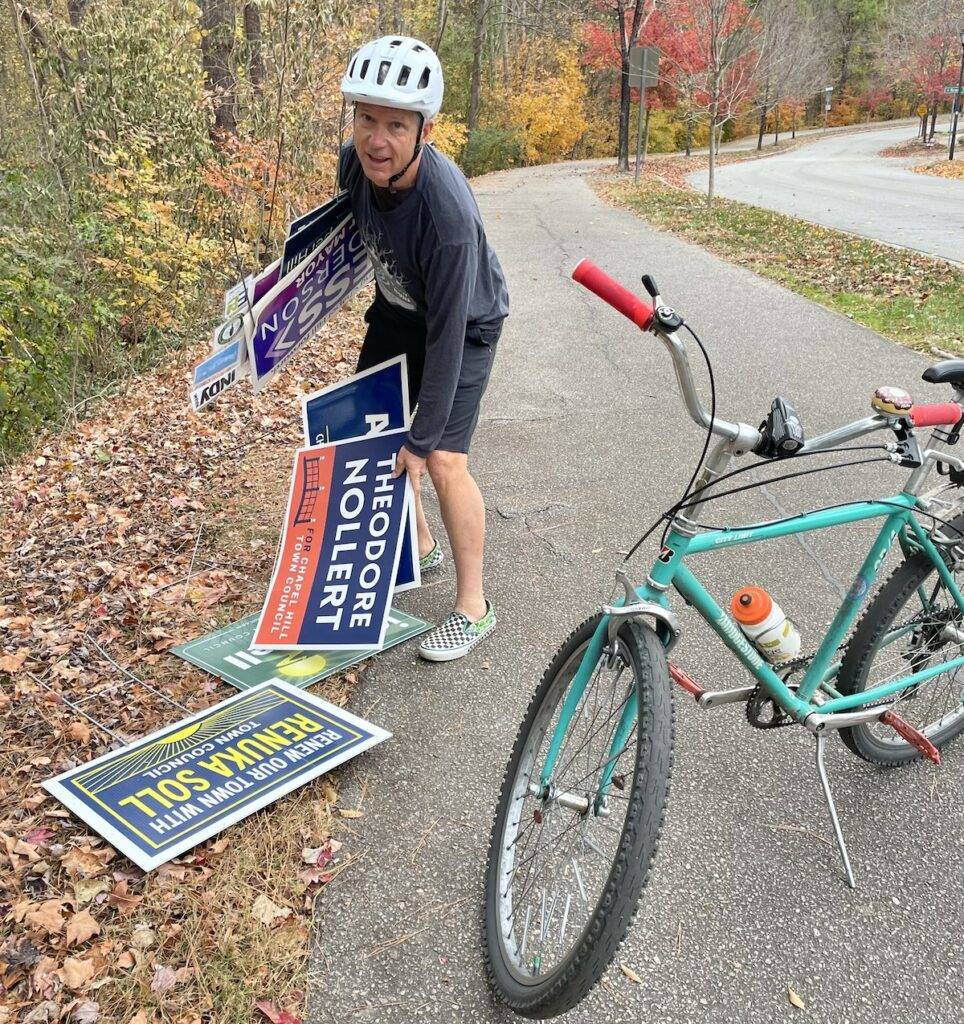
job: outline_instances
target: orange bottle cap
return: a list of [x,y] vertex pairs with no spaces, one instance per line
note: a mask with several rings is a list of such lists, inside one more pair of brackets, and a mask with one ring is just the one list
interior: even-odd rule
[[773,602],[770,596],[764,589],[752,586],[739,589],[733,596],[730,603],[730,611],[732,615],[739,623],[749,626],[755,625],[761,622],[769,616],[773,607]]

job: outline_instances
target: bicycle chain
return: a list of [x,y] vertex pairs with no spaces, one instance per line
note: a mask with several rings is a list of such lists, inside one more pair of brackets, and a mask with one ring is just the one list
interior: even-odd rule
[[[747,702],[745,708],[747,720],[754,728],[765,730],[795,724],[793,719],[779,708],[759,684]],[[796,671],[807,668],[812,662],[815,656],[815,652],[782,663],[779,667],[781,679],[785,682]],[[925,625],[941,614],[923,610],[905,623],[906,626]],[[767,704],[773,706],[774,714],[772,721],[768,722],[760,718],[760,713]],[[895,705],[908,698],[906,693],[891,702]],[[839,650],[845,648],[852,638],[852,634],[840,646]],[[946,609],[943,614],[957,615],[955,609]],[[890,697],[876,703],[891,701]]]

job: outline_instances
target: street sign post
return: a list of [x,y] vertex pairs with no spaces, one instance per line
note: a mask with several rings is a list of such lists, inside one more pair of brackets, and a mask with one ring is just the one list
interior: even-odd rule
[[643,144],[643,129],[644,109],[647,134],[649,119],[646,98],[646,90],[658,85],[658,74],[660,50],[656,47],[635,46],[630,49],[629,86],[639,91],[639,108],[637,124],[636,157],[634,180],[638,185],[641,164],[645,159],[645,151],[648,146],[648,134],[646,148]]
[[[964,102],[961,95],[964,90],[964,27],[959,30],[959,38],[961,46],[961,58],[958,83],[954,94],[954,98],[950,130],[949,151],[948,159],[953,161],[955,152],[955,144],[957,135],[960,110]],[[945,86],[945,92],[952,88]]]

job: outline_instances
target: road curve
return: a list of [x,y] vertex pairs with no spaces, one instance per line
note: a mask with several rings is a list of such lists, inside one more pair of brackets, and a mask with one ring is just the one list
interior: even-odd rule
[[[794,216],[814,223],[958,262],[964,261],[964,182],[913,173],[911,168],[920,158],[879,158],[879,151],[913,136],[913,126],[905,126],[830,137],[768,158],[723,166],[717,170],[715,191],[719,195]],[[705,171],[689,176],[689,184],[705,192],[709,176]]]
[[[667,352],[568,277],[577,260],[587,255],[630,289],[647,270],[702,338],[713,358],[721,415],[758,424],[778,391],[794,403],[810,435],[866,414],[877,384],[908,386],[921,401],[943,400],[950,390],[920,382],[927,360],[850,321],[602,202],[589,190],[583,166],[555,166],[500,173],[474,183],[489,236],[506,270],[512,301],[470,460],[487,504],[487,588],[500,620],[495,634],[464,660],[441,666],[420,662],[409,643],[373,661],[353,694],[351,709],[392,730],[394,738],[339,771],[344,805],[365,815],[342,822],[338,837],[351,864],[323,889],[318,902],[306,1024],[506,1024],[515,1019],[491,1000],[482,970],[479,923],[484,859],[499,783],[524,709],[555,648],[574,626],[611,596],[614,568],[654,515],[680,493],[702,444],[702,434],[683,412]],[[584,1003],[563,1018],[565,1024],[794,1024],[959,1023],[964,959],[964,801],[964,741],[948,751],[941,769],[921,764],[888,773],[857,760],[834,738],[827,759],[860,887],[845,887],[814,770],[812,738],[800,728],[754,731],[738,705],[703,713],[681,691],[677,696],[676,755],[667,821],[649,888],[619,960],[641,979],[636,984],[615,966]],[[808,534],[806,549],[792,540],[701,555],[695,567],[719,602],[743,584],[767,585],[799,625],[809,652],[845,593],[873,540],[871,527]],[[734,523],[900,489],[907,473],[878,463],[810,477],[727,499],[708,521]],[[705,626],[674,599],[685,628],[673,658],[706,687],[745,685],[748,677]],[[437,621],[448,612],[455,588],[448,560],[438,578],[399,599],[401,608]],[[659,546],[654,536],[629,567],[635,581],[644,578]],[[788,1004],[788,985],[808,1002],[805,1013]],[[437,525],[438,513],[427,494],[427,513]]]

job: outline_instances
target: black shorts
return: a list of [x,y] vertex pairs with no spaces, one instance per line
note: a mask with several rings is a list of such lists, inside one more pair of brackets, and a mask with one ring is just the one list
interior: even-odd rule
[[[479,417],[480,403],[487,386],[501,329],[501,324],[497,326],[473,327],[467,330],[459,379],[451,411],[437,448],[444,451],[467,453]],[[396,314],[382,301],[376,300],[364,315],[368,327],[358,361],[357,371],[362,371],[404,353],[407,358],[410,406],[413,410],[417,404],[423,375],[426,346],[426,326]]]

